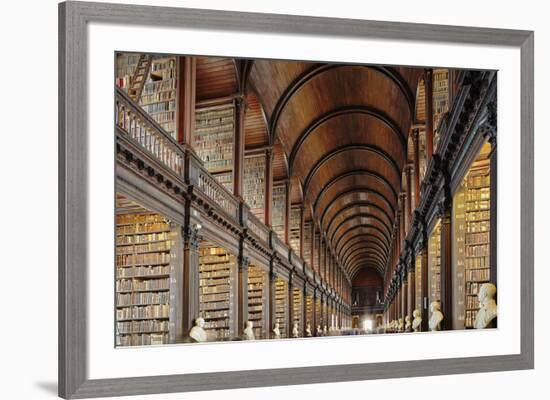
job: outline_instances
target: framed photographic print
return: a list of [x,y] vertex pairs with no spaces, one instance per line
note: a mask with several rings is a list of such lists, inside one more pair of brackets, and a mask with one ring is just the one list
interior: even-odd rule
[[68,2],[60,4],[60,136],[59,394],[66,399],[508,370],[533,368],[533,32],[96,3]]

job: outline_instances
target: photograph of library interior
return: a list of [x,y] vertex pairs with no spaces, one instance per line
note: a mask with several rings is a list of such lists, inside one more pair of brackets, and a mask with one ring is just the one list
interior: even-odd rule
[[115,258],[114,263],[114,342],[116,347],[207,342],[278,339],[287,340],[336,336],[394,334],[430,334],[434,331],[497,328],[496,210],[497,170],[497,71],[422,66],[420,67],[119,52],[115,53],[115,161],[116,179],[114,205]]

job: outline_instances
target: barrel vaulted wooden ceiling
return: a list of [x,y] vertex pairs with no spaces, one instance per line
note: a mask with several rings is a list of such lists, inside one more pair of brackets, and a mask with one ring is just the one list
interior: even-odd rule
[[423,70],[419,68],[410,68],[301,62],[297,61],[245,60],[198,58],[197,63],[197,100],[218,96],[229,96],[240,91],[245,92],[247,107],[245,126],[245,146],[247,150],[272,146],[274,155],[273,166],[274,180],[291,179],[291,204],[303,203],[306,221],[313,219],[322,230],[342,265],[352,277],[365,268],[372,268],[382,276],[391,250],[392,227],[398,207],[398,196],[402,189],[402,172],[408,157],[407,146],[411,123],[423,119],[424,105],[416,102],[417,94],[423,91],[423,85],[419,85]]

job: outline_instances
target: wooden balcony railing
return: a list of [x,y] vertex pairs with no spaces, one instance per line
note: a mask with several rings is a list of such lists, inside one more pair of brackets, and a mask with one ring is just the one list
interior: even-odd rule
[[268,227],[263,224],[253,213],[249,213],[247,220],[247,228],[256,236],[257,236],[260,241],[267,245],[269,240],[269,231]]
[[176,141],[153,119],[143,110],[133,102],[124,91],[116,86],[116,97],[115,124],[124,132],[128,135],[131,140],[147,151],[158,160],[179,176],[183,178],[184,172],[184,151]]

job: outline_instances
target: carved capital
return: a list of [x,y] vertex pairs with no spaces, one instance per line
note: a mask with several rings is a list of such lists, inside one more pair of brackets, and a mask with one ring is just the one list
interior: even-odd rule
[[199,249],[200,241],[202,240],[202,236],[199,233],[200,229],[200,225],[196,224],[189,227],[182,228],[182,235],[184,238],[185,245],[190,249],[195,251]]
[[249,258],[246,256],[239,256],[238,261],[238,263],[239,269],[243,270],[247,270],[249,266]]

